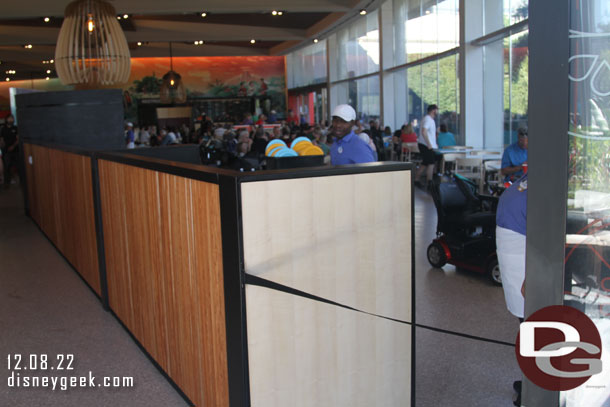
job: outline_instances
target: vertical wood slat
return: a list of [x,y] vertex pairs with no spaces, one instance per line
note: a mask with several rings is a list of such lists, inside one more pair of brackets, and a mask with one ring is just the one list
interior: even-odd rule
[[[24,152],[30,215],[54,244],[99,296],[101,293],[94,214],[91,162],[89,157],[31,144],[24,142]],[[32,157],[32,164],[28,161]]]
[[110,307],[157,362],[192,401],[198,406],[228,406],[228,385],[219,192],[218,185],[107,161],[99,160],[101,202]]

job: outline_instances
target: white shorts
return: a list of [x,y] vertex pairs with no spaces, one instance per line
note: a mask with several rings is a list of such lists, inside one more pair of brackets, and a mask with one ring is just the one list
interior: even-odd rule
[[525,278],[526,236],[508,229],[496,226],[496,236],[497,254],[501,275],[503,289],[508,310],[514,315],[520,318],[524,318],[524,298],[521,292],[521,288]]

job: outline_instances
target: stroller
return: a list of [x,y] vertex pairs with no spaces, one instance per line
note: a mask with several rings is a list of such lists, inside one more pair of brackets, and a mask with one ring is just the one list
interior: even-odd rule
[[481,195],[477,193],[477,186],[472,181],[457,174],[444,176],[444,181],[439,177],[435,178],[432,187],[432,196],[438,213],[437,236],[427,248],[427,259],[433,267],[440,268],[449,263],[457,267],[487,274],[494,284],[501,285],[501,277],[496,254],[496,245],[495,238],[497,197]]

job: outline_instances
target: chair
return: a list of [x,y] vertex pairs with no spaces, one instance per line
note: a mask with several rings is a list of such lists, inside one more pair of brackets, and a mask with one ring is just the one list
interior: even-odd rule
[[416,157],[412,156],[419,153],[419,150],[417,142],[403,142],[401,146],[401,161],[406,161],[411,162]]
[[442,173],[446,173],[447,169],[447,163],[455,163],[456,159],[459,158],[465,158],[466,154],[467,153],[446,153],[448,154],[443,154],[443,159],[441,165],[441,167]]
[[471,157],[467,158],[461,157],[457,157],[455,163],[455,173],[467,178],[475,180],[475,179],[479,180],[479,190],[482,191],[483,181],[483,161],[481,158]]
[[494,182],[500,182],[500,176],[501,160],[488,160],[484,162],[484,175],[485,183]]

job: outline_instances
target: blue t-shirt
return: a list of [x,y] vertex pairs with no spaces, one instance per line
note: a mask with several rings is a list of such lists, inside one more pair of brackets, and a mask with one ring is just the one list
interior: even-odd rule
[[502,193],[498,203],[496,221],[497,226],[514,231],[526,236],[527,199],[527,173],[524,176],[514,183]]
[[[505,149],[502,158],[501,168],[517,166],[521,165],[528,160],[528,150],[520,147],[517,141]],[[523,171],[520,170],[512,175],[517,179],[523,175]],[[510,179],[510,175],[504,178],[506,180]]]
[[437,142],[439,149],[441,149],[447,146],[455,146],[456,144],[455,138],[453,134],[449,132],[445,132],[443,133],[439,133],[438,135]]
[[331,147],[330,151],[331,161],[331,165],[339,165],[365,163],[375,161],[374,154],[370,146],[362,140],[352,131],[352,132],[342,138],[337,140]]

